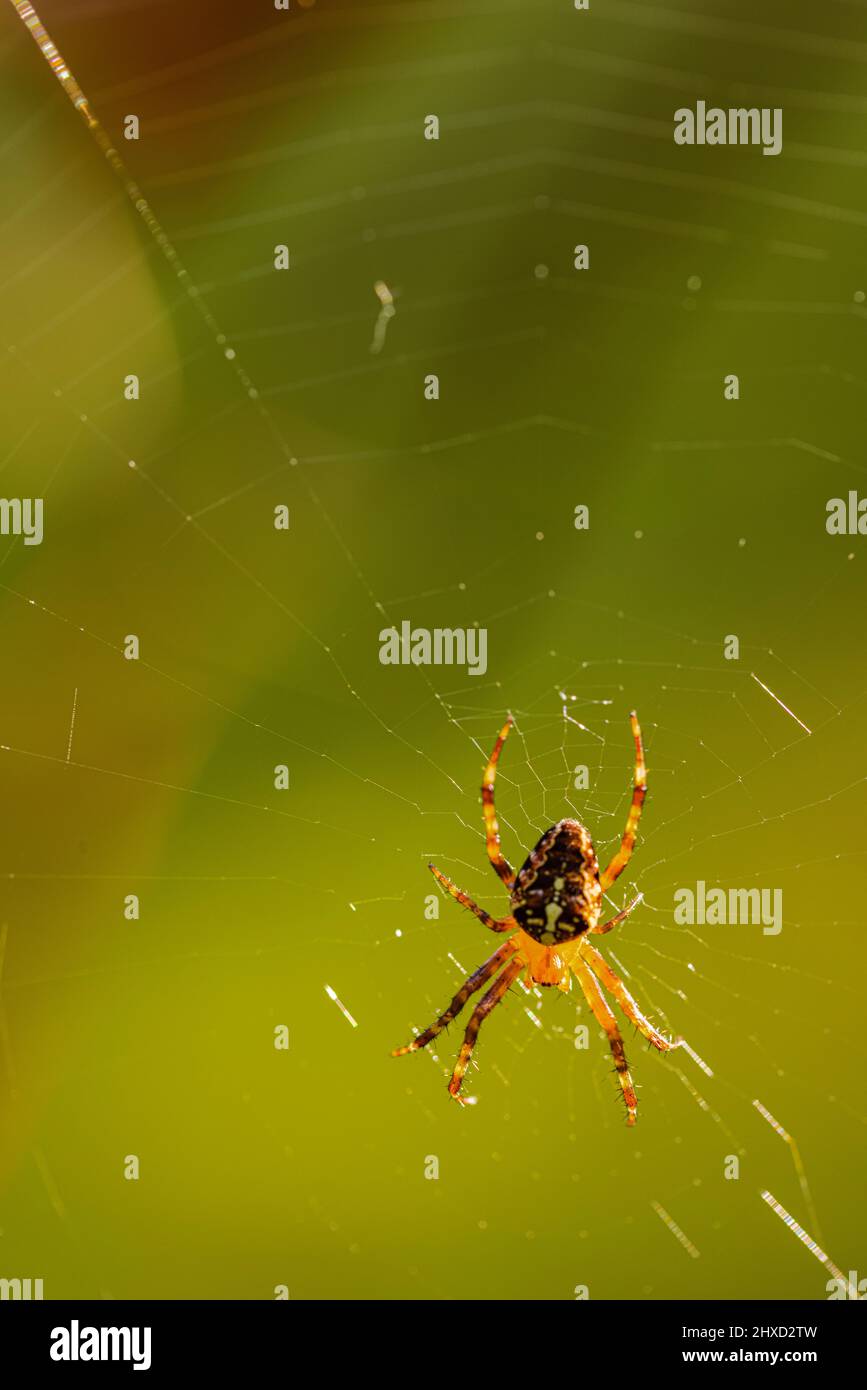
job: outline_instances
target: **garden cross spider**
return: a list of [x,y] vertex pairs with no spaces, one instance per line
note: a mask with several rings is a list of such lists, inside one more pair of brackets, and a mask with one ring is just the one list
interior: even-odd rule
[[646,769],[638,717],[632,711],[630,721],[636,753],[632,799],[620,847],[601,875],[590,832],[576,819],[562,819],[543,835],[516,876],[502,853],[494,800],[494,785],[499,755],[513,722],[511,715],[499,735],[486,769],[481,791],[488,858],[510,893],[511,914],[499,920],[491,917],[431,863],[430,869],[449,894],[478,917],[491,931],[512,933],[507,941],[465,981],[444,1013],[409,1044],[392,1052],[395,1057],[424,1048],[457,1016],[469,998],[496,976],[471,1016],[448,1089],[457,1100],[482,1022],[523,973],[527,985],[554,986],[567,993],[571,987],[571,971],[577,978],[592,1013],[607,1036],[626,1105],[628,1126],[636,1122],[637,1102],[620,1031],[600,985],[606,986],[628,1019],[653,1046],[663,1053],[680,1046],[681,1040],[667,1039],[648,1022],[639,1006],[599,951],[589,943],[588,935],[605,933],[624,920],[642,899],[641,894],[613,918],[599,924],[603,895],[623,871],[631,857],[646,791]]

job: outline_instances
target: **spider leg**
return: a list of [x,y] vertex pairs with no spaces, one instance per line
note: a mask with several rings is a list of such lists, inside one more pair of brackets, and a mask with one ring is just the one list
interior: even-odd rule
[[597,1021],[606,1032],[627,1110],[627,1123],[630,1127],[636,1123],[637,1101],[625,1053],[624,1045],[614,1015],[604,997],[596,980],[585,962],[577,955],[571,963],[588,1003]]
[[616,999],[626,1017],[637,1027],[640,1032],[654,1047],[663,1052],[667,1052],[679,1046],[679,1042],[670,1040],[656,1030],[644,1016],[639,1005],[631,995],[622,981],[600,953],[584,939],[580,950],[586,957],[593,971]]
[[464,1076],[472,1054],[482,1022],[503,997],[511,985],[525,967],[525,963],[519,958],[509,962],[475,1009],[467,1026],[463,1043],[448,1088],[452,1096],[458,1099],[463,1082]]
[[636,752],[633,794],[626,826],[619,849],[599,878],[604,893],[618,877],[630,859],[636,838],[637,830],[646,793],[646,770],[641,732],[637,717],[634,711],[630,714],[630,721]]
[[517,945],[510,939],[498,948],[491,957],[468,978],[457,992],[448,1008],[438,1017],[436,1021],[414,1039],[410,1044],[396,1049],[392,1052],[392,1056],[399,1056],[422,1049],[446,1027],[460,1012],[467,1000],[475,993],[499,970],[501,965],[517,950]]
[[513,930],[517,925],[511,917],[503,919],[495,919],[480,907],[464,892],[451,881],[433,864],[428,864],[429,868],[438,881],[455,900],[475,914],[490,930],[500,933]]
[[590,929],[590,933],[601,934],[606,933],[628,917],[634,909],[643,899],[643,894],[639,893],[637,897],[625,908],[614,917],[602,924],[598,924]]
[[513,723],[510,715],[498,737],[485,771],[481,793],[486,834],[486,847],[488,856],[493,867],[510,892],[515,882],[515,873],[503,855],[500,845],[500,837],[494,799],[494,786],[498,761],[502,747]]

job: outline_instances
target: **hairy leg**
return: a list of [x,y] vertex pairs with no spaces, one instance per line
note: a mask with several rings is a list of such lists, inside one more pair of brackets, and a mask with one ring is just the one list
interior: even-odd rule
[[518,947],[510,940],[499,947],[497,951],[465,981],[454,997],[449,1006],[425,1031],[420,1034],[409,1044],[394,1050],[391,1055],[398,1056],[422,1049],[446,1027],[459,1013],[468,999],[475,993],[499,970],[501,965],[512,956]]
[[490,930],[499,933],[514,930],[517,925],[511,917],[503,919],[495,919],[473,901],[464,891],[460,889],[450,880],[434,864],[428,864],[429,868],[438,881],[455,900],[475,914]]
[[630,723],[635,744],[636,756],[634,775],[633,795],[620,848],[599,878],[603,892],[607,890],[625,868],[631,856],[636,838],[638,826],[646,793],[646,770],[641,732],[636,714],[630,713]]
[[627,1110],[627,1125],[635,1125],[637,1112],[637,1100],[628,1066],[623,1043],[614,1015],[604,998],[597,982],[586,964],[580,957],[576,957],[572,965],[588,1003],[597,1021],[606,1032]]
[[502,852],[494,799],[494,788],[497,766],[501,750],[513,722],[510,716],[499,735],[486,768],[481,791],[486,838],[486,847],[489,859],[496,872],[510,891],[514,884],[515,874]]
[[475,1009],[466,1030],[463,1044],[448,1086],[449,1091],[455,1098],[459,1097],[465,1073],[473,1051],[482,1022],[503,997],[513,982],[520,974],[524,968],[524,962],[520,958],[510,961]]
[[595,974],[615,998],[626,1016],[649,1042],[660,1051],[666,1052],[675,1049],[680,1044],[667,1038],[656,1030],[645,1017],[640,1007],[630,993],[621,979],[609,965],[600,952],[587,942],[585,938],[582,942],[581,951]]
[[591,934],[605,934],[628,917],[634,909],[643,899],[643,894],[640,893],[630,904],[614,917],[602,924],[598,924],[590,929]]

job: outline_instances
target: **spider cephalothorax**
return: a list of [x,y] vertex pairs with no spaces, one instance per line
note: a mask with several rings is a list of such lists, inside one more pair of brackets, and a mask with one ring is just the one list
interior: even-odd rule
[[566,993],[575,975],[593,1015],[607,1035],[627,1109],[627,1124],[635,1124],[637,1101],[616,1019],[599,986],[606,986],[626,1016],[652,1045],[664,1053],[681,1044],[665,1037],[650,1024],[620,978],[587,939],[590,934],[603,934],[625,919],[641,899],[640,895],[609,921],[599,924],[603,895],[630,861],[646,791],[646,773],[640,728],[634,711],[630,718],[636,753],[632,800],[620,848],[601,874],[590,833],[578,820],[563,819],[544,834],[516,876],[502,853],[494,800],[494,786],[499,755],[512,724],[511,716],[501,731],[487,765],[482,790],[487,852],[492,865],[510,893],[511,915],[497,920],[489,915],[433,865],[429,866],[443,887],[494,932],[511,934],[501,947],[465,981],[446,1011],[427,1029],[392,1055],[402,1055],[427,1046],[457,1015],[470,997],[496,976],[472,1014],[449,1086],[450,1093],[458,1099],[481,1023],[523,973],[527,985],[555,986]]

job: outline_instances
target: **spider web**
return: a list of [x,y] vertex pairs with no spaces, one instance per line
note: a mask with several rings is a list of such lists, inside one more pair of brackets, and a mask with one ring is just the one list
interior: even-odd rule
[[[684,1051],[666,1059],[665,1069],[675,1075],[692,1102],[719,1131],[728,1152],[745,1162],[755,1145],[754,1122],[758,1114],[789,1149],[789,1158],[769,1155],[775,1182],[786,1181],[789,1160],[796,1178],[799,1203],[814,1241],[773,1198],[777,1210],[828,1270],[843,1279],[852,1297],[854,1287],[821,1247],[822,1227],[797,1142],[759,1097],[771,1088],[784,1108],[793,1079],[758,1025],[773,995],[775,1019],[784,1015],[806,1032],[815,1024],[798,995],[806,989],[813,1007],[825,1008],[840,991],[854,998],[858,993],[828,974],[799,967],[769,951],[760,929],[679,927],[672,924],[672,891],[689,880],[674,864],[701,862],[702,847],[715,840],[735,837],[732,862],[739,863],[751,834],[844,796],[853,782],[812,800],[768,814],[750,791],[751,779],[777,758],[839,719],[843,711],[767,649],[754,654],[776,681],[810,700],[813,731],[757,675],[677,662],[663,672],[655,700],[660,705],[703,670],[714,669],[716,686],[687,688],[703,698],[690,725],[678,728],[661,721],[644,727],[651,787],[663,785],[651,808],[676,800],[676,783],[686,805],[650,829],[645,816],[638,851],[609,897],[608,916],[641,892],[641,909],[602,943],[602,949],[654,1020],[672,1035],[684,1035]],[[631,761],[631,745],[625,720],[613,721],[610,709],[622,704],[628,671],[611,684],[603,662],[582,662],[559,687],[516,712],[516,727],[500,763],[498,806],[504,843],[528,846],[561,814],[574,814],[593,826],[604,864],[618,846],[632,788],[624,774]],[[517,1053],[557,1041],[569,1045],[568,1104],[570,1125],[578,1125],[586,1099],[587,1067],[572,1035],[576,1018],[595,1026],[579,994],[578,1008],[555,992],[519,985],[521,1021],[508,1040]],[[733,702],[740,722],[735,757],[753,740],[753,763],[737,764],[701,733],[721,696]],[[494,728],[502,711],[466,703],[471,691],[464,689],[445,697],[447,713],[483,747],[474,733],[481,723]],[[676,1126],[678,1109],[638,1051],[637,1070],[647,1094],[641,1105],[658,1104]],[[771,877],[788,882],[803,870],[843,858],[837,854],[777,859]],[[718,1055],[746,1028],[752,1064],[739,1076]],[[780,743],[786,725],[773,727],[756,692],[761,691],[795,724],[796,736]],[[693,1259],[701,1253],[658,1201],[650,1205]],[[457,859],[443,866],[465,886],[476,880],[479,861]],[[824,1100],[862,1126],[865,1114],[845,1098],[830,1092]],[[590,787],[576,796],[572,782],[578,767],[590,769]],[[475,888],[472,894],[493,913],[503,910],[502,900]],[[591,1076],[598,1100],[604,1100],[607,1088],[598,1063]],[[829,926],[786,916],[786,931]],[[510,1084],[500,1062],[487,1063],[503,1086]],[[693,1196],[683,1187],[665,1198],[669,1204]],[[450,951],[447,958],[462,975],[469,971]],[[506,770],[517,755],[521,772],[511,778]],[[755,983],[747,992],[736,978],[744,974]],[[695,1041],[713,1060],[713,1067],[690,1043]],[[754,886],[749,868],[737,882]],[[607,1056],[607,1044],[602,1040],[596,1055]],[[728,824],[719,830],[719,807]],[[613,1123],[602,1107],[601,1124]],[[634,1224],[634,1210],[620,1221]],[[787,977],[782,990],[774,976]]]

